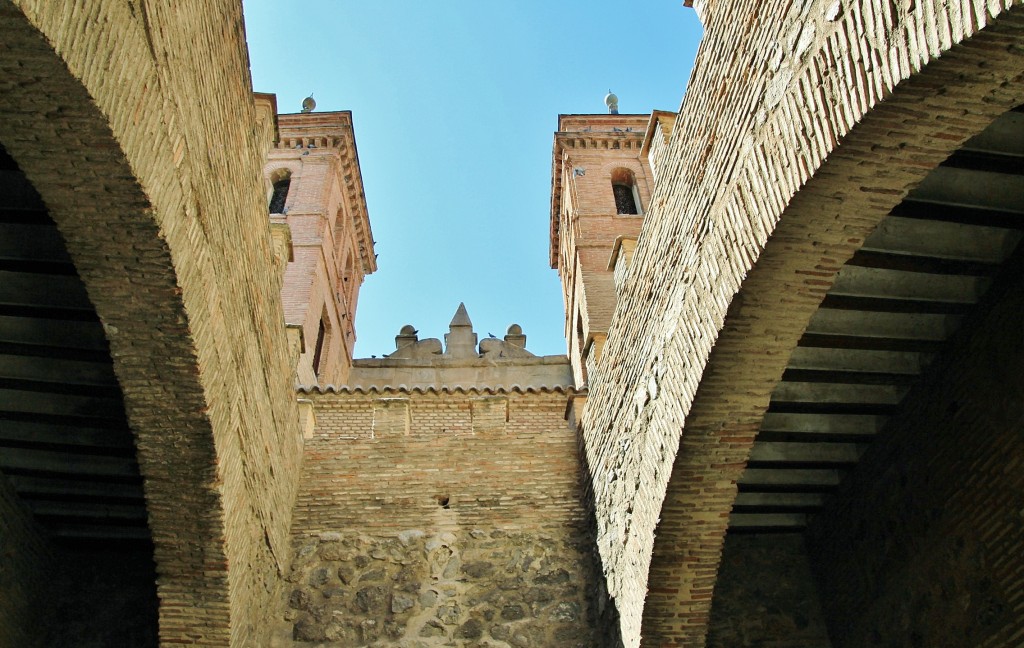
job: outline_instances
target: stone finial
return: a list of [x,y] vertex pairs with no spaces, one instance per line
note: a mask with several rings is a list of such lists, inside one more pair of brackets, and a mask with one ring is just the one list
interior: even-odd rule
[[509,344],[517,347],[525,349],[526,345],[526,337],[523,333],[522,328],[517,324],[513,324],[507,328],[507,333],[504,337],[504,341]]
[[522,334],[522,328],[517,324],[512,324],[508,329],[504,339],[488,338],[481,341],[480,349],[482,356],[489,359],[506,358],[527,358],[536,356],[525,350],[526,336]]
[[461,302],[450,324],[450,327],[468,327],[472,328],[472,324],[465,306],[463,302]]
[[418,332],[412,325],[404,325],[395,339],[396,345],[396,349],[400,349],[415,344],[418,340]]
[[461,302],[450,324],[449,333],[445,334],[445,355],[449,357],[459,357],[464,358],[477,357],[477,336],[472,327],[472,323],[464,304]]
[[609,89],[608,93],[605,97],[604,101],[608,109],[608,114],[618,114],[618,97]]

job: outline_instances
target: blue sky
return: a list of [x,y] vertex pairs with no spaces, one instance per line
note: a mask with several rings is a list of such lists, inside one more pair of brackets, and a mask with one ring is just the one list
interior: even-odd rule
[[285,3],[275,0],[243,0],[254,90],[276,93],[280,112],[299,112],[301,100],[312,91],[319,110],[351,110],[379,267],[362,285],[356,321],[358,358],[391,353],[399,328],[408,322],[419,329],[421,337],[442,337],[460,301],[464,301],[478,334],[502,336],[510,323],[519,323],[528,337],[527,348],[537,354],[565,354],[563,307],[557,272],[548,266],[548,232],[552,138],[559,114],[605,112],[603,97],[610,88],[619,96],[621,113],[678,109],[701,34],[696,15],[677,0],[647,0],[635,3],[574,0],[485,1],[319,0]]

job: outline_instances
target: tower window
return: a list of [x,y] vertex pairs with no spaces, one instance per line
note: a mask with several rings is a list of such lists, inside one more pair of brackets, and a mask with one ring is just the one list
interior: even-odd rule
[[617,212],[619,214],[637,214],[638,210],[634,194],[633,187],[622,184],[612,184]]
[[611,175],[612,190],[617,214],[624,215],[637,215],[641,213],[639,197],[633,172],[624,168],[618,168]]
[[273,183],[273,191],[269,206],[269,212],[273,214],[279,214],[284,213],[284,209],[290,186],[290,175],[278,180]]
[[324,318],[321,318],[319,325],[312,364],[314,373],[319,377],[321,359],[326,336],[326,328]]

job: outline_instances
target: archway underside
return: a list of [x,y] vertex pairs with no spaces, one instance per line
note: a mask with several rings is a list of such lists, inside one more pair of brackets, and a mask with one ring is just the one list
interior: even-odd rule
[[[165,644],[226,645],[231,629],[223,512],[216,476],[216,454],[193,340],[174,263],[151,204],[97,102],[18,5],[0,1],[0,72],[0,142],[42,199],[57,230],[38,216],[23,213],[14,219],[32,220],[38,236],[6,261],[28,271],[4,286],[6,309],[21,309],[23,339],[7,328],[3,340],[21,339],[9,367],[31,356],[29,371],[67,370],[70,360],[88,377],[76,385],[74,380],[47,380],[37,373],[33,397],[17,396],[11,404],[16,418],[32,415],[37,427],[10,433],[22,447],[9,454],[16,489],[53,533],[77,544],[89,539],[101,544],[116,539],[143,542],[151,535],[160,602],[160,639]],[[62,438],[48,441],[37,425],[45,420],[60,426]],[[44,243],[58,232],[68,256]],[[104,357],[112,359],[118,383],[113,383]],[[124,399],[124,414],[117,411],[116,385]],[[42,500],[42,489],[66,501]],[[145,490],[146,510],[140,510],[140,488]],[[134,435],[125,440],[126,418]],[[143,478],[133,467],[137,456]],[[43,411],[30,410],[33,399]],[[71,281],[75,272],[83,283]]]
[[[703,375],[684,429],[656,535],[643,618],[643,645],[704,646],[725,534],[801,533],[898,406],[900,400],[1015,252],[1024,222],[1020,140],[1022,112],[1011,109],[1021,102],[1019,60],[1003,59],[1005,77],[968,81],[942,71],[944,65],[957,65],[954,53],[907,82],[864,118],[788,205],[774,234],[734,300]],[[935,135],[954,121],[960,136]],[[707,465],[716,467],[717,478],[707,478]]]
[[47,209],[13,160],[0,147],[0,347],[0,470],[40,523],[62,544],[75,547],[84,542],[150,542],[144,496],[132,438],[103,328]]
[[930,173],[884,220],[840,270],[789,359],[781,379],[774,390],[741,479],[729,523],[730,533],[801,532],[842,480],[855,466],[874,437],[883,430],[909,391],[978,304],[1012,259],[1021,254],[1020,242],[1024,233],[1024,106],[1004,114]]

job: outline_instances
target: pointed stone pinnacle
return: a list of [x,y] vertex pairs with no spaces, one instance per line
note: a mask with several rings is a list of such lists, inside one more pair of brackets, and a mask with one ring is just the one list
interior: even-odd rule
[[466,309],[464,303],[461,302],[450,324],[450,327],[463,326],[472,328],[472,323],[469,317]]

